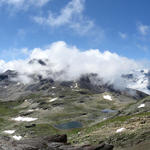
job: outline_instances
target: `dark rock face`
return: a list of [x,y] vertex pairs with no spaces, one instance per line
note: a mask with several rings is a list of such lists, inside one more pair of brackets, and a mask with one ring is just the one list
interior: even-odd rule
[[125,74],[127,75],[122,75],[123,78],[129,79],[133,79],[133,74]]
[[49,142],[56,142],[63,143],[67,143],[67,135],[65,134],[63,135],[56,135],[49,137],[44,138],[44,140],[48,141]]
[[36,124],[30,124],[32,125],[27,125],[24,127],[28,128],[32,128],[36,126]]
[[104,84],[102,80],[98,78],[97,74],[88,74],[86,75],[82,75],[78,82],[79,83],[79,87],[82,88],[87,89],[91,91],[96,93],[100,93],[104,92],[108,88],[106,84]]
[[71,145],[67,143],[67,136],[65,135],[57,135],[53,136],[47,137],[42,138],[28,139],[20,141],[14,141],[9,138],[5,137],[0,137],[0,149],[3,150],[113,150],[113,145],[109,145],[104,143],[104,142],[100,144],[94,146],[88,145],[84,145],[80,147],[71,146]]
[[0,74],[0,81],[4,81],[9,80],[12,78],[18,77],[17,76],[17,72],[16,72],[12,70],[8,70],[5,72]]
[[8,76],[7,75],[1,74],[0,77],[1,82],[3,80],[7,80],[8,78]]
[[29,64],[33,64],[37,63],[43,66],[46,66],[46,64],[43,60],[39,59],[33,59],[29,61]]

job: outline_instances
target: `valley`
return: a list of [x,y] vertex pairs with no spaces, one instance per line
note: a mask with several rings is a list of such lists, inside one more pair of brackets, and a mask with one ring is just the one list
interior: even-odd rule
[[83,76],[79,81],[61,82],[49,80],[40,81],[31,85],[25,85],[14,82],[7,82],[10,80],[2,80],[0,84],[7,84],[7,88],[4,87],[4,91],[14,92],[12,87],[18,86],[18,90],[22,90],[19,96],[15,93],[18,98],[10,99],[12,95],[6,99],[0,101],[0,131],[1,137],[8,137],[16,141],[32,139],[39,137],[50,136],[58,134],[67,134],[68,142],[75,146],[89,145],[95,145],[102,141],[114,146],[116,150],[122,149],[126,150],[139,144],[149,141],[150,135],[149,137],[150,114],[149,110],[150,106],[150,96],[141,92],[135,90],[127,89],[123,91],[118,91],[107,85],[93,85],[90,81],[89,76]]

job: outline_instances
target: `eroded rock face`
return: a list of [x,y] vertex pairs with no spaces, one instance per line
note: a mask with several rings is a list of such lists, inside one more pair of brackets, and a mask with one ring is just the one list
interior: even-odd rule
[[0,137],[0,149],[3,150],[113,150],[113,146],[111,145],[105,144],[104,142],[100,144],[94,146],[88,145],[84,145],[80,147],[71,146],[71,145],[67,143],[67,135],[54,135],[56,136],[52,136],[41,138],[27,139],[20,141],[14,141],[10,138],[6,137]]

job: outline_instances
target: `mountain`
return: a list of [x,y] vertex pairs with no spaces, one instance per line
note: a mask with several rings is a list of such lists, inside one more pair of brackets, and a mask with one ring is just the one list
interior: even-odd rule
[[[80,76],[80,78],[75,81],[63,81],[55,80],[51,78],[44,78],[40,75],[36,74],[32,74],[28,77],[32,79],[32,83],[25,84],[19,81],[18,80],[19,73],[13,70],[8,70],[5,72],[0,74],[0,99],[3,101],[15,100],[22,96],[26,96],[32,94],[36,94],[40,93],[43,95],[49,95],[53,94],[50,90],[54,87],[58,89],[65,88],[69,88],[71,89],[76,87],[77,88],[86,89],[93,93],[99,93],[110,92],[123,93],[126,95],[132,96],[136,98],[141,98],[147,94],[141,93],[144,92],[148,94],[149,94],[149,92],[147,80],[149,80],[149,75],[142,72],[140,73],[143,75],[132,74],[122,75],[123,78],[127,84],[127,88],[124,88],[120,90],[115,88],[113,84],[106,83],[102,80],[104,79],[99,78],[97,74],[93,74],[93,73]],[[36,62],[37,63],[42,62],[42,66],[45,62],[41,60],[33,60],[32,59],[32,63]],[[141,84],[138,82],[142,82]]]
[[[135,146],[140,145],[145,150],[146,150],[146,145],[150,144],[149,140],[150,110],[149,81],[150,74],[149,71],[144,70],[138,71],[134,71],[131,73],[122,75],[122,80],[124,80],[127,86],[123,88],[118,89],[111,82],[106,82],[95,73],[83,74],[76,80],[57,80],[51,76],[47,76],[45,77],[40,74],[26,74],[32,81],[26,84],[18,80],[20,77],[20,72],[13,70],[8,70],[0,75],[0,144],[3,150],[10,149],[10,145],[14,148],[21,150],[36,149],[42,150],[46,144],[47,150],[52,149],[58,150],[63,149],[76,150],[81,149],[89,149],[93,150],[97,149],[104,150],[112,150],[113,148],[126,150],[130,148],[140,150]],[[60,143],[45,139],[44,137],[52,138],[52,136],[58,134],[67,134],[68,139],[68,143]],[[48,62],[41,60],[29,61],[29,64],[37,64],[45,68]],[[56,74],[63,75],[63,71]],[[67,146],[70,142],[72,145]]]
[[148,94],[150,94],[150,71],[146,69],[144,70],[136,70],[135,72],[135,70],[128,74],[124,75],[121,76],[124,78],[128,88],[130,88],[138,90],[144,92]]

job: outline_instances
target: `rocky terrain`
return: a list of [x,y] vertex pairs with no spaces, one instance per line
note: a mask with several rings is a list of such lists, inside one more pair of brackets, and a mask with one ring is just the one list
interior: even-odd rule
[[39,138],[35,138],[19,141],[12,141],[10,138],[6,137],[1,138],[1,144],[0,142],[1,150],[9,149],[8,150],[12,149],[10,150],[111,150],[113,149],[113,145],[109,145],[105,143],[102,141],[98,144],[93,146],[89,145],[77,146],[71,146],[71,144],[69,143],[67,143],[67,135],[57,135],[53,136]]
[[[120,150],[120,149],[127,150],[133,149],[140,150],[148,150],[148,145],[150,145],[150,128],[149,130],[150,122],[150,96],[141,91],[132,88],[127,88],[119,90],[114,88],[115,87],[111,84],[104,83],[103,80],[98,78],[96,74],[89,74],[83,75],[76,81],[57,81],[51,78],[43,78],[37,75],[32,75],[34,82],[27,84],[22,83],[15,80],[18,74],[17,72],[10,70],[0,74],[0,145],[2,150],[54,150],[60,149],[76,150],[107,150],[111,149]],[[132,75],[124,75],[123,78],[133,80]],[[39,63],[45,64],[40,61]]]

